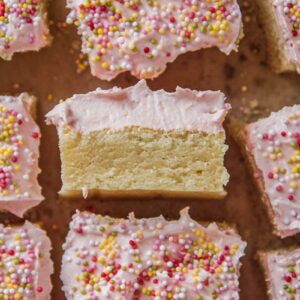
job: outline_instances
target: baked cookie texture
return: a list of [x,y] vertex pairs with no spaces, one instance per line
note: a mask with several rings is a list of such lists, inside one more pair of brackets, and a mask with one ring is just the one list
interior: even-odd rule
[[224,186],[228,181],[229,176],[223,164],[225,153],[227,149],[225,143],[225,134],[222,124],[230,105],[224,103],[224,95],[220,92],[205,91],[201,92],[178,88],[175,93],[168,93],[162,90],[151,91],[143,80],[135,86],[126,89],[114,88],[110,90],[97,90],[84,95],[76,95],[57,106],[46,115],[47,123],[57,125],[62,166],[62,185],[61,194],[67,196],[82,191],[85,196],[94,192],[113,195],[152,195],[156,193],[188,195],[219,198],[225,196]]
[[41,135],[38,125],[34,121],[36,106],[36,98],[28,94],[24,93],[17,97],[7,96],[0,96],[0,126],[1,130],[0,137],[0,209],[8,211],[22,218],[25,211],[39,204],[44,198],[41,193],[41,188],[38,183],[37,178],[40,171],[38,164],[40,139]]
[[244,254],[246,243],[241,240],[240,236],[227,226],[222,230],[215,224],[204,227],[190,218],[187,209],[181,212],[180,220],[173,221],[167,221],[162,217],[146,219],[137,219],[131,214],[128,219],[115,219],[86,212],[76,212],[70,224],[70,229],[64,245],[61,276],[66,299],[102,299],[147,299],[152,300],[175,299],[202,300],[215,299],[239,299],[239,279],[240,259]]
[[242,35],[242,25],[240,9],[236,0],[188,1],[177,0],[173,1],[129,1],[67,0],[67,7],[71,10],[66,22],[73,23],[78,27],[78,31],[82,38],[82,51],[88,55],[92,74],[104,80],[111,80],[121,73],[127,71],[139,79],[146,78],[154,78],[160,75],[166,69],[167,63],[172,62],[181,54],[191,51],[195,51],[203,48],[216,47],[228,55],[232,50],[237,50],[237,46]]
[[18,0],[0,0],[0,57],[6,60],[10,60],[14,54],[18,52],[37,51],[50,44],[51,40],[49,29],[47,23],[46,0],[30,0],[26,1]]
[[45,232],[36,226],[27,221],[21,226],[5,227],[0,223],[0,242],[1,240],[0,251],[1,264],[0,273],[0,298],[5,299],[44,300],[50,300],[50,294],[52,287],[50,276],[53,272],[53,264],[50,257],[51,243]]
[[257,0],[257,4],[259,9],[260,20],[264,28],[266,38],[268,45],[268,60],[271,67],[276,73],[280,73],[294,71],[300,72],[300,24],[299,19],[300,9],[300,5],[299,1],[281,0]]
[[251,172],[254,177],[260,192],[263,203],[266,205],[269,216],[274,228],[274,233],[282,238],[296,234],[300,231],[300,136],[300,105],[295,105],[290,107],[285,107],[279,111],[273,113],[268,117],[246,126],[242,126],[237,130],[233,130],[234,134],[237,139],[248,162]]
[[285,250],[281,249],[279,250],[267,251],[259,253],[259,259],[263,268],[267,285],[269,297],[270,300],[293,299],[298,299],[300,295],[299,285],[300,265],[300,249],[289,249]]

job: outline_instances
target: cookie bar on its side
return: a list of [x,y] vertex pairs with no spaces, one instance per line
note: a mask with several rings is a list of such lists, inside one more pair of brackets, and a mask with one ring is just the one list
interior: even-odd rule
[[300,105],[296,105],[289,107],[285,107],[281,110],[273,113],[268,117],[243,127],[240,129],[235,127],[235,135],[248,162],[251,172],[254,177],[261,194],[261,198],[267,208],[270,219],[274,227],[274,233],[282,238],[293,235],[300,232]]
[[98,89],[85,95],[76,95],[60,104],[47,114],[47,123],[56,125],[58,130],[62,165],[62,195],[69,196],[82,191],[85,196],[92,192],[114,195],[151,195],[161,193],[174,196],[179,195],[214,198],[221,198],[225,196],[224,186],[228,181],[229,176],[224,165],[224,155],[227,149],[225,142],[225,133],[222,124],[231,105],[224,103],[225,96],[220,92],[206,91],[202,92],[179,88],[174,93],[169,93],[163,90],[151,91],[143,80],[136,85],[125,89],[115,88],[108,90]]
[[167,221],[162,217],[146,219],[136,219],[131,214],[128,220],[105,217],[86,212],[77,212],[73,217],[65,244],[62,265],[61,277],[63,284],[63,290],[68,300],[77,299],[83,300],[88,299],[100,300],[113,299],[137,299],[144,300],[171,299],[202,300],[221,299],[239,299],[239,279],[240,259],[244,254],[246,244],[230,227],[221,231],[215,223],[205,227],[192,220],[186,209],[181,212],[180,220],[173,221]]
[[0,209],[8,211],[20,217],[30,208],[39,204],[44,199],[41,193],[41,188],[38,183],[37,177],[40,172],[38,165],[40,137],[40,131],[33,118],[35,115],[36,98],[25,93],[17,97],[7,96],[0,96]]

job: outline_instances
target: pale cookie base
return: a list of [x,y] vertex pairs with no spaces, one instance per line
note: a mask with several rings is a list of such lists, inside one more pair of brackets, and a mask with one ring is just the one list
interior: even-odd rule
[[60,134],[60,146],[62,166],[62,176],[63,186],[61,191],[62,195],[74,194],[74,191],[83,191],[84,195],[90,194],[88,191],[102,195],[124,196],[124,194],[142,196],[162,194],[173,196],[184,196],[189,195],[203,198],[220,198],[225,197],[224,186],[228,181],[228,173],[223,165],[226,149],[224,132],[210,135],[200,132],[167,132],[136,127],[131,127],[120,130],[101,130],[85,134],[81,134],[69,128],[64,128]]

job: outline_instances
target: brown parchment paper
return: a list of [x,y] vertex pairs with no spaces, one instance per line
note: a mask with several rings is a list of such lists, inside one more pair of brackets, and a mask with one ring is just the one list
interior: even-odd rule
[[[226,162],[231,178],[227,187],[228,197],[224,200],[170,199],[157,198],[144,200],[121,199],[117,200],[106,199],[76,200],[58,200],[57,192],[60,188],[60,164],[55,127],[45,126],[44,115],[61,99],[69,97],[76,93],[85,93],[98,87],[109,88],[116,86],[125,87],[135,84],[137,80],[126,73],[109,83],[90,76],[89,67],[82,74],[77,74],[75,61],[79,54],[80,41],[73,26],[64,27],[62,23],[66,18],[65,0],[51,0],[49,6],[51,29],[54,39],[51,46],[37,53],[16,54],[11,62],[0,61],[0,94],[17,94],[23,91],[31,92],[38,97],[38,120],[42,133],[40,166],[42,170],[39,180],[43,188],[43,193],[46,199],[43,203],[26,214],[26,218],[34,222],[40,222],[51,238],[53,245],[52,257],[55,263],[55,273],[52,278],[53,284],[52,300],[64,300],[59,276],[62,251],[61,246],[67,231],[71,215],[77,209],[92,209],[99,213],[119,217],[125,217],[133,210],[137,217],[150,217],[162,214],[168,218],[177,218],[181,209],[189,205],[192,218],[201,221],[211,221],[234,223],[248,245],[240,276],[241,299],[267,299],[263,275],[255,256],[257,250],[273,249],[300,245],[300,235],[282,240],[272,234],[270,223],[251,178],[248,174],[237,146],[228,135],[228,142],[230,147],[226,157]],[[266,67],[266,47],[262,29],[257,21],[257,12],[253,0],[245,1],[240,1],[243,14],[245,37],[241,42],[240,51],[227,57],[216,49],[209,49],[183,55],[170,65],[165,73],[157,79],[148,82],[152,89],[163,88],[171,92],[178,86],[203,90],[208,89],[224,91],[233,107],[232,113],[245,120],[253,120],[285,105],[300,103],[300,76],[295,74],[275,75]],[[0,220],[5,223],[14,223],[23,221],[7,213],[1,213]]]

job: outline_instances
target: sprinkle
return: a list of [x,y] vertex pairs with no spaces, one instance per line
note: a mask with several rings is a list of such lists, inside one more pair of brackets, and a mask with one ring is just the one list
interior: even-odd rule
[[38,132],[34,132],[33,131],[32,136],[34,139],[38,139],[39,137],[39,133]]

